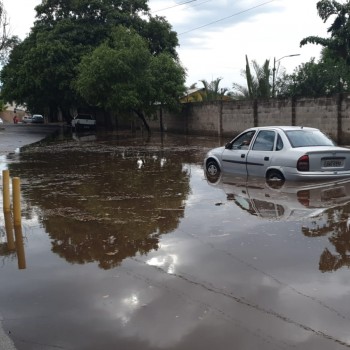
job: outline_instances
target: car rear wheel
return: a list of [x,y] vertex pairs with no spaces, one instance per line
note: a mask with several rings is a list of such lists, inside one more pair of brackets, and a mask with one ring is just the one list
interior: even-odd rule
[[271,170],[269,170],[266,175],[266,180],[269,181],[277,181],[281,182],[285,181],[285,179],[283,175],[280,171],[273,169]]
[[220,168],[217,162],[213,160],[209,160],[206,165],[206,171],[208,176],[215,177],[219,176],[220,172]]

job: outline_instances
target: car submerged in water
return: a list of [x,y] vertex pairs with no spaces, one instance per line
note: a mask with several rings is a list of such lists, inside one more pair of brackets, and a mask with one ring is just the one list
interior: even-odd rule
[[218,177],[221,172],[252,176],[265,177],[267,181],[276,180],[280,181],[289,180],[296,181],[319,180],[326,180],[350,177],[350,149],[343,147],[339,147],[326,135],[316,128],[291,126],[272,126],[270,127],[255,127],[246,130],[224,146],[213,149],[208,152],[204,160],[204,168],[208,177]]

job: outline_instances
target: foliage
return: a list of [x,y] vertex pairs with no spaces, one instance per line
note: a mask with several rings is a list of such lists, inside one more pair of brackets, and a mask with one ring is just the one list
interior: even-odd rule
[[114,30],[110,39],[102,44],[91,53],[83,58],[78,68],[79,73],[75,84],[78,92],[90,103],[113,111],[126,112],[133,111],[140,117],[148,130],[144,112],[149,114],[155,111],[156,104],[161,104],[170,109],[176,108],[178,98],[184,91],[185,71],[176,60],[167,53],[162,53],[153,57],[150,51],[146,41],[134,31],[121,26]]
[[5,105],[6,105],[3,99],[0,99],[0,112],[5,110]]
[[233,84],[233,89],[236,94],[235,96],[240,97],[253,99],[260,98],[271,98],[271,90],[270,79],[272,76],[272,71],[269,67],[270,62],[267,59],[261,67],[255,60],[251,61],[255,75],[252,72],[249,63],[247,55],[246,56],[246,69],[242,73],[246,79],[247,83],[247,87],[241,85],[236,83]]
[[302,46],[311,43],[320,45],[328,49],[333,57],[345,60],[347,64],[350,64],[350,43],[349,39],[350,35],[350,2],[348,1],[342,4],[334,0],[322,0],[317,2],[317,6],[318,14],[323,21],[325,22],[331,18],[335,19],[327,31],[330,33],[330,38],[323,38],[316,36],[310,36],[303,39],[300,44]]
[[[109,40],[115,28],[120,25],[134,30],[144,38],[148,52],[155,56],[166,53],[176,60],[177,56],[175,48],[178,44],[176,33],[172,31],[168,22],[163,17],[152,17],[148,12],[147,0],[46,0],[36,7],[36,22],[28,37],[13,49],[8,63],[1,72],[1,78],[3,85],[3,96],[9,101],[14,101],[18,103],[26,103],[30,109],[55,115],[59,109],[68,119],[70,110],[86,105],[87,101],[77,92],[75,82],[79,73],[78,67],[83,58],[92,54],[96,48],[107,50],[107,46],[101,46]],[[97,105],[104,105],[103,98]],[[111,61],[107,71],[115,63]]]
[[222,99],[226,92],[227,92],[227,88],[219,88],[220,83],[222,80],[222,78],[218,78],[209,82],[205,80],[200,80],[204,86],[204,90],[205,91],[201,92],[202,101],[213,101]]
[[309,62],[304,63],[295,69],[291,75],[285,75],[278,80],[276,85],[279,97],[318,97],[331,95],[336,93],[347,92],[349,91],[350,83],[350,68],[343,59],[334,58],[328,49],[324,49],[322,52],[321,59],[317,63],[313,57]]

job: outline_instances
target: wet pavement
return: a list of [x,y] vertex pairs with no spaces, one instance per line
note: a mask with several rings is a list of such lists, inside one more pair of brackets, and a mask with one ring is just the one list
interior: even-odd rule
[[208,182],[201,167],[205,151],[226,142],[215,138],[156,134],[148,139],[117,134],[75,135],[61,133],[54,139],[23,148],[2,159],[2,167],[10,169],[10,175],[21,177],[22,197],[22,225],[19,232],[8,228],[12,218],[0,217],[0,312],[4,329],[19,350],[56,349],[213,349],[342,349],[350,347],[350,307],[348,301],[350,286],[350,219],[350,186],[348,182],[314,186],[287,184],[280,189],[259,180],[225,176]]
[[41,124],[21,124],[6,124],[0,125],[0,156],[15,152],[18,149],[26,145],[34,143],[39,141],[46,137],[55,131],[60,129],[60,125],[48,124],[43,125]]

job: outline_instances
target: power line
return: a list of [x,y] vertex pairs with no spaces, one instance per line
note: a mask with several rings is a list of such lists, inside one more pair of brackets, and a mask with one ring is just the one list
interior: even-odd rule
[[213,0],[206,0],[204,1],[203,1],[199,3],[191,5],[190,5],[184,8],[185,9],[196,7],[211,1]]
[[198,0],[189,0],[184,2],[183,2],[169,7],[161,9],[154,11],[151,12],[154,13],[155,13],[163,11],[174,8],[180,6],[196,1]]
[[177,35],[180,35],[186,34],[188,33],[211,25],[239,15],[255,9],[263,6],[275,1],[276,0],[271,0],[266,2],[265,2],[255,6],[242,11],[236,13],[231,15],[217,20],[195,28],[188,30]]

